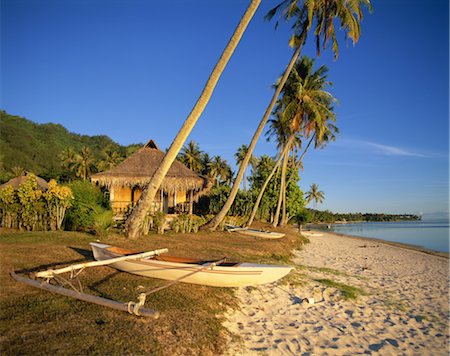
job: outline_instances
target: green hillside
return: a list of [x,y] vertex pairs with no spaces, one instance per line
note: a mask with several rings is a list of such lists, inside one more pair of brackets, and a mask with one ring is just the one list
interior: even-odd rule
[[0,111],[0,181],[3,182],[9,179],[17,173],[18,168],[33,172],[44,178],[59,178],[63,173],[59,156],[63,150],[70,148],[79,153],[83,147],[88,147],[91,152],[93,161],[97,163],[105,157],[105,148],[111,152],[116,152],[121,157],[126,157],[138,145],[124,146],[119,145],[106,135],[92,136],[75,134],[70,132],[60,124],[38,124],[21,117],[10,115],[4,111]]

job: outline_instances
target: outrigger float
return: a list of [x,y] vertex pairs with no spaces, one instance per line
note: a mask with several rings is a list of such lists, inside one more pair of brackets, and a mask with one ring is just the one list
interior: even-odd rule
[[[100,243],[91,243],[95,261],[76,264],[61,268],[32,273],[28,276],[13,272],[10,274],[16,281],[55,293],[134,314],[155,319],[159,317],[159,312],[152,309],[144,308],[146,296],[181,282],[220,287],[236,287],[254,285],[273,282],[285,276],[291,271],[292,267],[288,266],[280,266],[245,263],[237,263],[227,262],[225,257],[219,260],[205,261],[162,255],[168,252],[168,248],[140,253]],[[137,302],[120,302],[89,294],[84,293],[78,277],[84,269],[98,266],[110,266],[119,270],[143,276],[169,280],[170,282],[160,287],[139,295]],[[63,273],[70,273],[69,277],[62,277]],[[64,288],[65,284],[71,288]]]

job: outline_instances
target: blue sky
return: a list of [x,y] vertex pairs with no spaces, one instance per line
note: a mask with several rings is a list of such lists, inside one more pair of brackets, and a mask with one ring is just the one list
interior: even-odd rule
[[[59,122],[73,132],[92,135],[105,134],[122,144],[145,142],[152,137],[162,149],[168,146],[191,109],[248,3],[236,0],[222,1],[74,0],[1,0],[1,108],[12,114],[22,116],[39,123]],[[356,46],[341,39],[339,60],[334,61],[330,51],[323,52],[315,63],[329,67],[330,90],[339,101],[336,111],[340,133],[336,141],[324,149],[309,152],[305,158],[300,185],[305,191],[314,182],[324,191],[326,200],[319,208],[342,212],[371,212],[408,213],[448,211],[449,85],[449,12],[447,0],[382,0],[373,2],[374,13],[365,15],[361,39]],[[289,26],[283,25],[277,30],[262,18],[278,1],[263,1],[218,84],[209,104],[189,138],[199,142],[201,148],[212,154],[220,154],[234,165],[234,153],[241,144],[248,144],[273,92],[271,87],[286,66],[293,51],[288,46]],[[275,143],[261,139],[255,153],[275,155]],[[302,53],[316,57],[313,43],[309,42]]]

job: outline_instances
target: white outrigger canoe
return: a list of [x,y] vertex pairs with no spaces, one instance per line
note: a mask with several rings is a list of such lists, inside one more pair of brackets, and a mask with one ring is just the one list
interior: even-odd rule
[[248,228],[237,226],[230,225],[226,225],[226,230],[230,232],[236,232],[240,234],[246,235],[248,236],[265,238],[270,239],[276,239],[284,237],[285,235],[284,233],[274,232],[263,230]]
[[[224,260],[216,261],[206,261],[170,256],[163,254],[137,259],[124,260],[122,259],[108,265],[119,270],[138,275],[155,278],[174,281],[178,280],[183,282],[209,286],[222,287],[236,287],[263,284],[273,282],[287,275],[293,268],[289,266],[281,266],[247,263],[236,263],[224,262]],[[94,257],[97,261],[109,260],[135,254],[136,252],[104,244],[96,243],[90,243],[93,251]]]

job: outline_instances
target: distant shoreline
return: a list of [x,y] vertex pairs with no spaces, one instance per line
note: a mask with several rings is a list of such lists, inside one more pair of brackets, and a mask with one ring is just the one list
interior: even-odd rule
[[[443,257],[449,259],[450,257],[448,252],[445,252],[428,249],[422,246],[404,243],[394,242],[386,240],[379,238],[375,238],[359,236],[351,235],[340,233],[330,230],[326,230],[311,226],[306,226],[309,230],[317,233],[323,233],[355,239],[358,239],[366,242],[368,241],[381,243],[401,248],[412,250],[436,256]],[[307,232],[308,230],[304,230],[303,232]],[[319,224],[314,224],[315,227]]]

